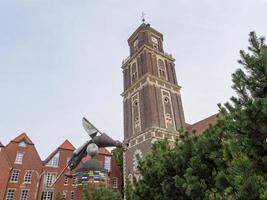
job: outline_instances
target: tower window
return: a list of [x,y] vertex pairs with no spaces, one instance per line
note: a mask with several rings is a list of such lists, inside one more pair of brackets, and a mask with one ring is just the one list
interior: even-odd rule
[[131,66],[131,82],[134,83],[137,79],[138,78],[137,67],[136,63],[133,63]]
[[158,50],[158,39],[156,37],[152,36],[151,39],[153,48],[157,50]]
[[141,150],[137,149],[134,153],[133,158],[133,171],[137,171],[138,169],[138,165],[141,158],[142,160],[142,154]]
[[159,59],[158,62],[158,69],[159,77],[166,80],[167,79],[166,74],[166,70],[163,60]]
[[135,123],[135,128],[139,127],[140,125],[140,121],[138,116],[136,116],[135,119],[134,123],[135,121],[134,125]]
[[138,42],[138,38],[134,40],[133,44],[134,52],[137,50],[139,41]]
[[175,126],[173,109],[172,105],[170,92],[165,90],[162,90],[162,99],[164,112],[164,116],[166,128],[175,129]]

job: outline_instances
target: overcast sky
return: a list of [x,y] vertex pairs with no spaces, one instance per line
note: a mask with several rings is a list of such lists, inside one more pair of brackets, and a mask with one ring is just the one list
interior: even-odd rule
[[164,50],[176,57],[176,71],[179,83],[182,87],[182,98],[186,121],[192,123],[218,112],[217,103],[227,101],[233,94],[231,87],[231,75],[238,67],[239,50],[247,47],[248,32],[254,30],[260,35],[267,35],[266,12],[267,4],[266,0],[176,0],[152,0],[148,1],[142,0],[129,1],[123,0],[20,0],[0,0],[0,141],[5,144],[21,133],[26,132],[35,144],[43,159],[66,139],[70,140],[76,147],[82,144],[88,137],[82,127],[81,120],[84,115],[101,130],[109,134],[116,139],[123,140],[122,90],[122,78],[121,61],[129,55],[127,40],[130,35],[141,23],[140,17],[143,10],[146,14],[146,22],[159,31],[164,34]]

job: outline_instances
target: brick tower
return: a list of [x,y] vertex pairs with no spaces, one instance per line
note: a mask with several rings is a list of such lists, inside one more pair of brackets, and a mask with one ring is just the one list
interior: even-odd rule
[[163,49],[163,35],[159,32],[151,27],[150,24],[142,23],[133,33],[128,40],[130,51],[130,56],[123,61],[122,65],[124,81],[124,90],[122,94],[123,98],[124,114],[124,140],[129,144],[124,154],[124,177],[129,177],[130,179],[134,176],[138,178],[138,172],[137,168],[138,157],[141,158],[150,152],[152,143],[157,140],[166,138],[171,141],[175,141],[178,136],[178,129],[185,127],[185,123],[180,91],[180,87],[177,82],[175,70],[174,58],[169,54],[165,53]]

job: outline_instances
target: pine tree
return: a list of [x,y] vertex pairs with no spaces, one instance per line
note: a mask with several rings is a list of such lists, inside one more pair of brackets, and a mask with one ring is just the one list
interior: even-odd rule
[[220,110],[217,124],[208,128],[199,136],[193,136],[186,132],[181,132],[180,138],[176,143],[174,148],[170,148],[166,140],[153,145],[151,154],[141,161],[138,168],[141,175],[142,179],[134,184],[134,188],[133,193],[134,199],[169,199],[167,200],[178,199],[184,200],[191,199],[195,199],[237,200],[267,199],[267,97],[267,48],[264,42],[264,38],[258,38],[253,31],[249,36],[249,54],[244,51],[240,51],[241,58],[239,62],[245,70],[239,69],[232,75],[233,87],[238,96],[230,98],[231,101],[219,106]]

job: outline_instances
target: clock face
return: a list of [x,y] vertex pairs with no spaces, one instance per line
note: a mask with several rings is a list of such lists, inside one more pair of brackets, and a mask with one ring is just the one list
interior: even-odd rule
[[158,44],[158,42],[157,38],[156,38],[152,36],[151,39],[153,43]]

